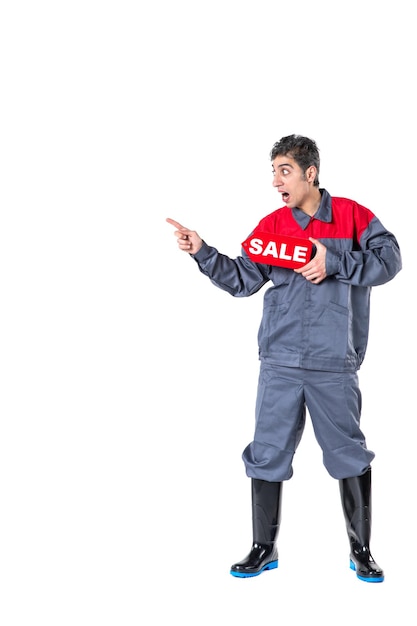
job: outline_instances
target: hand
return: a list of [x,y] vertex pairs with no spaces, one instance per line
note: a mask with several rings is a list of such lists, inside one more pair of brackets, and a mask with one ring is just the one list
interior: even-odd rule
[[177,238],[178,245],[181,250],[189,253],[190,254],[195,254],[202,248],[203,241],[197,233],[197,232],[188,229],[180,224],[174,220],[170,218],[166,218],[166,221],[178,229],[174,233]]
[[313,259],[303,267],[295,269],[294,271],[303,275],[306,279],[315,284],[318,284],[324,280],[327,276],[325,259],[326,261],[326,247],[319,241],[309,236],[309,240],[316,246],[316,253]]

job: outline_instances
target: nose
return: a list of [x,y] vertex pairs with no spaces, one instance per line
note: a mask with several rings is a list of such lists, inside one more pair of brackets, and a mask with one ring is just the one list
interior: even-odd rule
[[273,174],[273,179],[272,183],[273,187],[278,187],[281,183],[281,179],[279,175],[279,173],[278,171]]

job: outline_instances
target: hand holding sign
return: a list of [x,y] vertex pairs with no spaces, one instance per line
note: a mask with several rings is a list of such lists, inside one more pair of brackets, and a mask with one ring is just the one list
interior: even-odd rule
[[[253,262],[261,263],[289,268],[303,275],[303,277],[315,284],[319,284],[327,276],[325,263],[326,253],[326,247],[319,241],[311,237],[307,239],[281,235],[276,235],[260,231],[254,231],[250,237],[241,244]],[[316,254],[312,260],[311,257],[313,245],[316,247]]]
[[327,249],[320,241],[310,237],[309,240],[316,248],[316,253],[313,259],[305,266],[294,270],[294,271],[303,275],[303,277],[315,284],[318,284],[324,280],[327,276],[326,265],[326,255]]
[[262,263],[270,265],[275,265],[294,269],[303,267],[310,260],[313,246],[312,242],[308,239],[275,234],[258,231],[254,231],[250,237],[241,244],[247,253],[250,259],[258,263]]

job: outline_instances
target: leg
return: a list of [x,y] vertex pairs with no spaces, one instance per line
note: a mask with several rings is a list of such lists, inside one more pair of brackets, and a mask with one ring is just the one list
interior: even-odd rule
[[326,373],[319,376],[313,372],[306,388],[307,405],[311,416],[316,437],[323,451],[323,461],[330,475],[339,480],[342,503],[350,545],[350,563],[360,579],[369,582],[381,582],[385,579],[382,570],[374,561],[370,552],[371,516],[371,471],[370,464],[374,457],[374,453],[367,449],[365,438],[360,428],[361,404],[361,397],[356,374],[340,374]]
[[340,479],[347,477],[363,475],[376,455],[367,448],[365,437],[360,427],[362,401],[356,373],[312,372],[305,372],[306,381],[305,388],[306,403],[311,417],[316,438],[323,452],[323,462],[328,472],[333,478]]
[[244,450],[242,456],[248,477],[273,482],[278,482],[290,479],[293,473],[292,462],[294,455],[302,436],[305,423],[305,411],[303,383],[300,379],[300,371],[295,368],[290,368],[261,364],[256,402],[255,431],[253,440]]
[[246,472],[252,481],[252,505],[253,545],[247,557],[240,562],[232,565],[231,574],[238,577],[247,577],[256,576],[264,571],[278,567],[278,555],[276,544],[281,514],[281,503],[282,481],[292,477],[292,459],[301,438],[305,422],[304,398],[301,385],[297,377],[297,371],[292,368],[261,366],[256,407],[256,423],[254,441],[247,446],[242,455],[246,468]]

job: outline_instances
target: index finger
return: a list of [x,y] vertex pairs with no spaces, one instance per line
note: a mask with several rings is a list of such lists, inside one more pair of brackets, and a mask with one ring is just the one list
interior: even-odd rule
[[299,273],[301,273],[309,269],[312,264],[312,260],[306,264],[301,267],[294,268],[294,272]]
[[182,226],[181,224],[170,218],[166,218],[166,221],[178,229],[189,230],[185,228],[187,227]]

